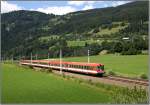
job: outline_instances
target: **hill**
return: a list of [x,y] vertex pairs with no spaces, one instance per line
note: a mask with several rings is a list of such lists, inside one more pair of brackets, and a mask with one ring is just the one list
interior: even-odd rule
[[[102,42],[107,39],[111,41],[117,40],[127,36],[130,37],[130,33],[134,34],[136,33],[135,37],[139,36],[144,38],[148,36],[148,1],[137,1],[115,7],[101,8],[75,12],[60,16],[51,14],[46,14],[35,11],[27,11],[23,10],[6,13],[2,14],[2,21],[1,25],[2,29],[2,55],[6,57],[14,56],[19,58],[19,55],[23,55],[28,56],[31,52],[46,53],[50,50],[52,50],[55,56],[59,56],[58,49],[58,45],[61,39],[65,39],[65,41],[72,41],[79,40],[87,42],[87,40],[94,40],[93,43],[97,43],[98,39]],[[68,51],[72,51],[73,49],[78,50],[82,50],[79,52],[83,52],[88,48],[85,48],[88,43],[85,43],[84,46],[77,48],[68,48],[66,52]],[[62,44],[66,47],[66,42]],[[65,56],[71,56],[70,54]],[[98,50],[102,49],[104,48],[101,48]]]

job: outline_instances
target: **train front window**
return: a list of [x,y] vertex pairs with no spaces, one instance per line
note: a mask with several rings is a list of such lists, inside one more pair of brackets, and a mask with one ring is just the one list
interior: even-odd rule
[[103,66],[102,64],[101,69],[104,70],[104,65]]
[[104,70],[104,66],[97,66],[97,69],[100,70]]

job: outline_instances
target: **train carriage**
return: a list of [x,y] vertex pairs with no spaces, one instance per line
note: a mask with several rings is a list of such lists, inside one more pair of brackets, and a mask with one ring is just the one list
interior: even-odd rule
[[55,69],[60,69],[60,68],[64,71],[78,72],[79,73],[90,74],[99,75],[99,74],[101,75],[105,73],[104,69],[104,65],[102,64],[96,63],[92,63],[76,62],[66,62],[62,61],[61,64],[59,60],[49,60],[51,61],[47,60],[31,60],[33,61],[29,60],[24,60],[20,62],[22,63],[21,64],[29,65],[29,64],[34,66],[49,67]]

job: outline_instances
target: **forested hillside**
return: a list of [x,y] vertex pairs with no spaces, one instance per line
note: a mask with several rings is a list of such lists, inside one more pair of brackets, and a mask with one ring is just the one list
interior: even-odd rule
[[[17,58],[17,57],[22,56],[29,56],[31,52],[34,54],[45,54],[50,53],[50,57],[58,57],[59,53],[60,46],[63,50],[63,56],[79,56],[87,54],[87,49],[90,49],[90,54],[93,55],[99,54],[103,50],[108,50],[109,53],[133,54],[139,54],[144,50],[148,50],[148,16],[149,18],[148,11],[148,1],[136,1],[116,7],[100,8],[83,11],[74,12],[64,15],[58,16],[60,15],[46,14],[35,11],[27,11],[23,10],[6,13],[1,15],[2,38],[2,57],[9,57],[13,56]],[[122,40],[127,36],[128,40]]]

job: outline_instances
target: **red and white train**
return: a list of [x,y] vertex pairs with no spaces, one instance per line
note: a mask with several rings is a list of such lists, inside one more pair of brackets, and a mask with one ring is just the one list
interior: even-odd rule
[[62,61],[61,64],[59,60],[31,60],[33,61],[29,60],[22,60],[21,59],[20,64],[25,65],[33,66],[38,67],[50,68],[58,70],[61,69],[64,71],[68,71],[81,73],[88,74],[101,75],[105,73],[104,69],[104,65],[103,64],[95,63],[91,63],[75,62],[66,62]]

